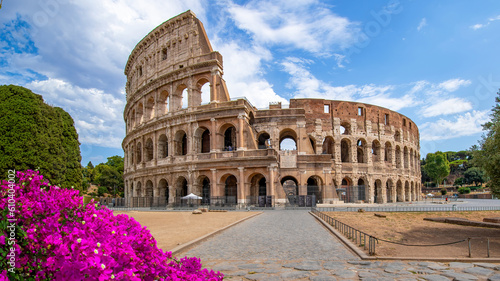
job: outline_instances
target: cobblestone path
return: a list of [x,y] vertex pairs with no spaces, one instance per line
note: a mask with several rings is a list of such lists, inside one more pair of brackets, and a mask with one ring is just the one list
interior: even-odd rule
[[427,280],[431,281],[462,280],[475,280],[500,281],[500,264],[484,263],[465,263],[457,262],[443,263],[419,261],[363,261],[349,251],[346,247],[324,228],[306,211],[275,211],[267,211],[260,215],[237,225],[215,236],[177,257],[190,256],[198,256],[205,267],[224,273],[226,280],[311,280],[315,281],[332,280],[365,280],[369,281],[394,280]]

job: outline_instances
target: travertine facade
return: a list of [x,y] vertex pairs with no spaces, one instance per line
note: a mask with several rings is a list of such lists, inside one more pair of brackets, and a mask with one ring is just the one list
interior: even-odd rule
[[[172,203],[185,194],[194,193],[205,198],[213,197],[234,196],[239,204],[247,204],[254,196],[272,196],[276,203],[286,203],[288,192],[300,195],[315,195],[318,202],[329,203],[344,199],[342,190],[349,190],[349,186],[361,186],[356,201],[375,203],[418,200],[420,193],[419,133],[416,125],[408,118],[396,112],[380,107],[363,103],[315,99],[292,99],[288,108],[282,108],[281,103],[270,104],[269,109],[258,110],[245,99],[231,100],[223,78],[222,54],[213,51],[202,24],[192,12],[188,11],[161,24],[140,41],[130,55],[125,71],[127,78],[127,102],[124,113],[126,136],[123,142],[125,154],[125,196],[163,198]],[[202,101],[202,87],[209,84],[210,100]]]

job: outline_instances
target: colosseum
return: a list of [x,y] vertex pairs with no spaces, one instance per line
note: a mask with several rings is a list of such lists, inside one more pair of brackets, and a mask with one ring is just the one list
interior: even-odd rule
[[319,204],[364,203],[387,203],[419,200],[421,192],[420,176],[419,130],[413,121],[403,115],[385,108],[364,103],[318,99],[291,99],[288,106],[271,102],[267,109],[257,109],[245,98],[231,99],[223,77],[223,56],[212,48],[202,24],[193,12],[187,11],[161,24],[140,41],[132,51],[125,68],[127,101],[124,113],[126,136],[122,144],[125,157],[125,196],[129,206],[175,206],[184,202],[181,198],[191,193],[200,197],[201,204],[240,207],[271,207],[288,204],[299,206],[309,206]]

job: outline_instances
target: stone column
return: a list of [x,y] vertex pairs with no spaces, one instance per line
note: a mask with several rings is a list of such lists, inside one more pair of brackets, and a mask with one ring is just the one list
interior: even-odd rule
[[217,182],[217,177],[216,175],[217,169],[213,168],[211,169],[210,169],[212,173],[211,185],[210,192],[210,196],[212,197],[216,196],[220,196],[219,193],[219,188]]
[[245,168],[243,167],[238,167],[239,173],[239,179],[237,187],[237,200],[238,204],[244,204],[246,200],[245,199],[244,188],[245,184],[244,173]]
[[211,100],[210,102],[218,102],[219,100],[219,96],[217,90],[217,81],[220,74],[219,70],[220,69],[216,68],[212,70],[211,75],[212,75],[211,78],[210,86],[211,94],[210,96]]
[[238,151],[246,150],[246,143],[244,137],[244,119],[247,117],[243,114],[239,114],[238,117],[239,128],[238,131],[238,139],[237,143],[238,147]]
[[210,142],[211,149],[210,152],[212,153],[217,152],[218,148],[216,126],[216,121],[215,117],[210,119],[211,123]]

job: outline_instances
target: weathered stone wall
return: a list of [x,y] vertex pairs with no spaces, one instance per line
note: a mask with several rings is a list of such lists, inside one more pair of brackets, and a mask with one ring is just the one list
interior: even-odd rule
[[[127,78],[127,104],[124,111],[127,133],[123,143],[125,154],[125,193],[127,197],[167,197],[170,203],[191,192],[205,197],[224,196],[236,196],[238,204],[248,203],[249,196],[272,195],[279,204],[287,201],[283,185],[295,185],[299,195],[315,194],[319,202],[330,203],[339,200],[337,189],[360,185],[364,190],[362,201],[376,203],[419,200],[420,192],[419,135],[417,126],[408,118],[394,111],[368,104],[318,99],[292,99],[288,108],[282,108],[280,104],[271,104],[268,110],[258,110],[245,99],[230,100],[222,75],[222,55],[213,51],[201,23],[192,12],[188,11],[162,24],[141,40],[130,56],[125,71]],[[201,104],[202,85],[210,84],[210,103]],[[295,144],[295,149],[287,150],[283,144],[288,141]],[[187,95],[188,105],[182,105],[183,95]]]

